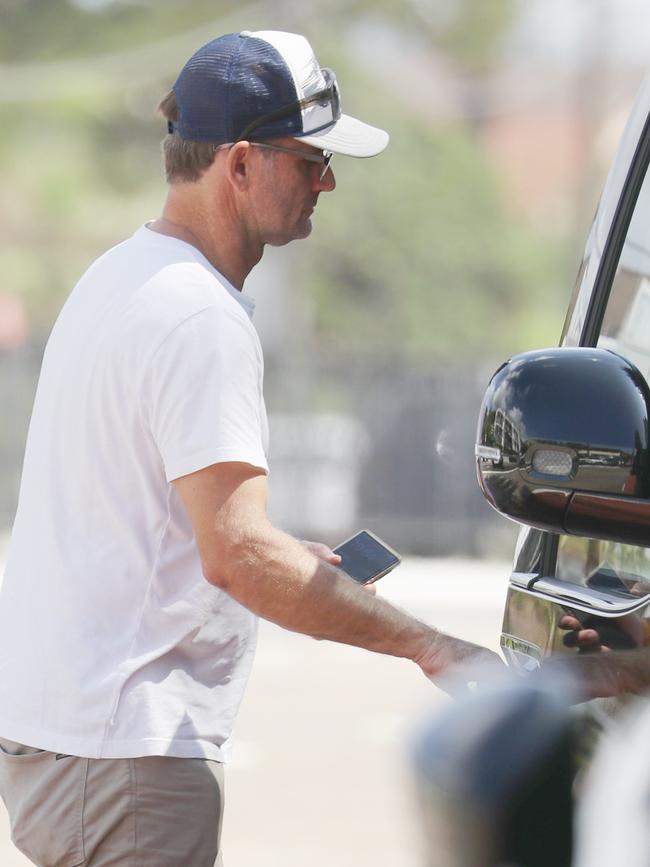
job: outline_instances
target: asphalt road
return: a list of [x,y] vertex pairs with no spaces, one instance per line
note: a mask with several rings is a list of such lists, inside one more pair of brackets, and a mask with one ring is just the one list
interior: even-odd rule
[[[257,660],[236,727],[235,756],[227,771],[227,801],[223,844],[226,867],[423,867],[420,827],[409,765],[409,747],[414,729],[449,699],[423,677],[411,663],[296,635],[264,622],[261,628]],[[454,560],[408,560],[378,584],[381,594],[403,608],[446,631],[497,649],[509,563]],[[11,845],[5,814],[0,812],[0,867],[27,867],[30,863]]]

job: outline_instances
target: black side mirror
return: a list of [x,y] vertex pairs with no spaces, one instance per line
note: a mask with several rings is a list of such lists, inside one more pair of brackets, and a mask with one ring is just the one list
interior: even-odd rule
[[478,481],[488,502],[503,515],[541,529],[650,546],[650,390],[644,376],[628,360],[611,351],[593,348],[554,348],[529,352],[513,357],[496,371],[485,393],[478,424],[476,452]]

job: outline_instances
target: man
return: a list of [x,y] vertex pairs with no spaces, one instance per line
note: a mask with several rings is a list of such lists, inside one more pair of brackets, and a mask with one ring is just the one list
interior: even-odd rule
[[29,432],[19,504],[0,603],[0,782],[16,843],[39,865],[135,864],[154,867],[207,867],[218,862],[223,763],[228,757],[231,730],[252,661],[257,615],[306,634],[411,659],[431,678],[467,658],[489,656],[483,649],[436,632],[361,589],[334,566],[339,560],[326,546],[303,544],[272,526],[266,515],[266,418],[262,393],[262,353],[250,319],[254,302],[242,292],[244,280],[267,246],[307,237],[320,193],[333,191],[332,153],[368,158],[386,147],[388,134],[342,114],[335,74],[320,67],[304,37],[280,32],[232,33],[206,44],[188,62],[160,108],[169,120],[164,149],[169,191],[162,215],[96,261],[73,290],[55,325],[46,350]]

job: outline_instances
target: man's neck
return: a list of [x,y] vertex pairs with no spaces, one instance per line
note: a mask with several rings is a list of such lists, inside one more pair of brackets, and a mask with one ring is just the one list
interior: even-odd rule
[[205,218],[198,209],[185,206],[181,196],[169,194],[161,217],[148,224],[149,228],[162,234],[177,238],[193,246],[235,287],[240,291],[248,274],[261,258],[264,249],[251,250],[249,245],[232,229],[233,221],[221,221]]
[[172,221],[165,217],[161,217],[147,223],[147,227],[153,231],[176,238],[185,242],[196,248],[205,256],[200,240],[191,230],[178,223]]

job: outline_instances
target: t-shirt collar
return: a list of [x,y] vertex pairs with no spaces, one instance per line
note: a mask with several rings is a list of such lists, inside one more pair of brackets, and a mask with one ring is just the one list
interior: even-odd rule
[[216,269],[198,248],[187,242],[170,235],[163,234],[149,228],[149,223],[145,223],[136,233],[149,241],[159,241],[167,245],[181,245],[183,249],[191,252],[192,258],[208,269],[232,296],[243,308],[248,316],[252,319],[255,307],[255,299],[239,290],[231,284],[223,274]]

